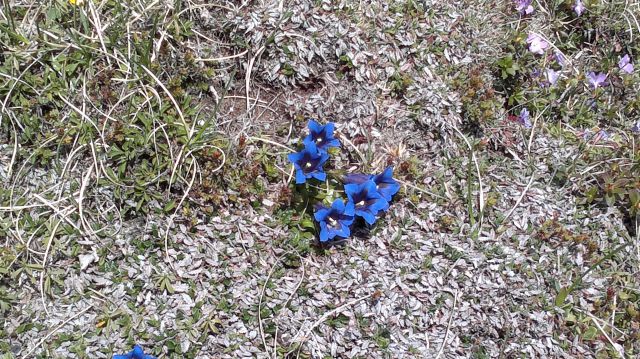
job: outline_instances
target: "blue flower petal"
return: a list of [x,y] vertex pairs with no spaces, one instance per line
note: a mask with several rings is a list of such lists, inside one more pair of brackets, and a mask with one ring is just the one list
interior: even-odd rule
[[329,122],[324,126],[324,130],[327,136],[333,138],[333,134],[335,129],[335,124],[331,122]]
[[369,225],[373,225],[375,223],[376,219],[376,217],[370,212],[366,210],[356,210],[356,214],[362,217]]
[[296,174],[295,176],[296,180],[296,184],[302,184],[306,182],[306,177],[301,169],[296,169]]
[[[336,230],[336,235],[341,237],[346,238],[350,236],[350,229],[348,225],[345,225],[347,224],[343,222],[342,224],[343,224],[341,228],[337,231]],[[350,221],[353,222],[353,220]]]
[[325,181],[326,179],[326,173],[324,172],[314,172],[313,174],[312,172],[312,177],[313,177],[319,180],[320,181]]
[[126,354],[119,355],[115,355],[114,354],[113,359],[156,359],[154,356],[150,355],[145,355],[143,349],[139,345],[135,345],[132,351]]
[[371,175],[363,174],[348,174],[344,176],[343,182],[347,184],[358,184],[363,183],[367,181],[372,177]]
[[308,123],[308,127],[311,133],[319,133],[322,131],[323,127],[323,126],[314,120],[312,119],[310,119]]
[[319,233],[320,241],[323,242],[327,242],[329,239],[329,233],[326,222],[323,221],[319,223],[320,227],[320,235]]
[[296,152],[296,153],[289,154],[287,157],[290,162],[296,166],[296,168],[299,168],[299,166],[297,162],[301,160],[303,158],[304,154],[305,153],[300,152]]
[[355,215],[355,206],[353,202],[348,200],[344,210],[344,214],[347,215],[351,216]]
[[347,217],[349,218],[344,218],[340,220],[341,223],[343,227],[347,227],[348,228],[354,221],[355,217],[351,216]]
[[377,212],[389,207],[389,203],[383,198],[380,198],[372,204],[369,207],[373,213],[377,213]]
[[320,208],[316,210],[315,214],[314,212],[314,217],[317,222],[325,221],[330,211],[329,209],[323,206],[323,207]]
[[398,192],[400,188],[400,184],[394,183],[396,184],[383,184],[379,185],[378,190],[378,191],[385,200],[390,201],[392,200],[393,195],[394,195]]
[[358,189],[359,185],[357,184],[349,183],[344,185],[344,190],[348,198],[349,202],[352,202],[353,204],[353,199],[354,195],[358,192]]
[[311,133],[303,139],[303,144],[305,148],[309,148],[311,146],[315,146],[317,151],[317,147],[314,139]]
[[312,142],[305,143],[305,148],[304,150],[311,153],[317,153],[319,152],[315,142],[312,141]]
[[342,199],[339,198],[335,200],[334,201],[331,206],[331,208],[340,213],[344,212],[345,209],[345,205]]
[[386,201],[391,201],[393,196],[399,191],[400,187],[397,181],[393,179],[393,167],[387,167],[380,175],[373,176],[373,180],[376,184],[377,190]]

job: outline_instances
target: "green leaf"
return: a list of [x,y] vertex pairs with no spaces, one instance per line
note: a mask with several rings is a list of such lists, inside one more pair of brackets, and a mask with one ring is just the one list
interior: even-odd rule
[[582,336],[584,340],[588,340],[590,341],[595,339],[597,334],[597,329],[594,327],[590,326],[583,334]]
[[170,200],[164,207],[163,210],[166,214],[167,213],[175,208],[176,204],[174,200]]
[[304,218],[300,223],[300,225],[304,228],[311,229],[315,229],[315,225],[314,221],[313,221],[308,218]]
[[615,202],[615,196],[607,194],[605,197],[605,202],[606,202],[608,206],[613,206]]
[[559,307],[563,305],[569,293],[568,289],[566,287],[562,287],[559,291],[558,295],[556,297],[555,301],[555,305]]

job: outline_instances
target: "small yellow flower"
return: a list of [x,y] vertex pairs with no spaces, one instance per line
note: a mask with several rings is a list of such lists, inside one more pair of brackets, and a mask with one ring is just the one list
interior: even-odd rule
[[71,5],[75,5],[79,6],[83,5],[84,1],[85,0],[69,0],[69,2]]

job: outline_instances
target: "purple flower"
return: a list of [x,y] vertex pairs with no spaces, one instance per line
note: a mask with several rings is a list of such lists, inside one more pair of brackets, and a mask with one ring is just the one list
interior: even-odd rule
[[531,33],[533,34],[529,34],[526,41],[529,45],[529,50],[534,53],[542,55],[543,54],[545,49],[549,47],[549,44],[537,34]]
[[597,89],[598,87],[602,87],[607,85],[606,81],[608,76],[604,73],[600,73],[596,74],[593,72],[588,72],[587,74],[587,78],[589,82],[589,84],[594,88],[592,89]]
[[531,6],[532,0],[516,0],[516,9],[521,15],[530,14],[534,12],[534,9],[532,5]]
[[607,141],[610,137],[610,136],[608,132],[604,130],[600,130],[597,134],[598,140],[602,140]]
[[621,58],[618,65],[619,65],[620,70],[628,74],[629,74],[633,73],[634,69],[634,65],[630,62],[630,58],[628,54],[627,54]]
[[530,114],[527,108],[523,108],[520,113],[520,114],[517,118],[520,123],[526,128],[531,128],[532,126],[531,122],[530,121]]
[[562,53],[558,52],[555,52],[554,57],[555,57],[555,61],[561,66],[563,67],[565,64],[565,57]]
[[575,4],[573,8],[578,17],[579,16],[586,10],[586,9],[581,0],[576,0]]
[[310,142],[314,143],[317,147],[319,151],[323,152],[327,152],[330,147],[339,147],[340,143],[338,139],[335,138],[333,134],[335,126],[333,123],[328,123],[323,126],[314,120],[310,120],[308,124],[309,131],[309,135],[304,138],[303,142],[305,145]]
[[375,223],[377,213],[388,208],[389,204],[381,195],[377,190],[375,182],[369,180],[360,184],[346,184],[344,188],[350,202],[352,202],[355,206],[355,215],[362,217],[367,223],[371,225]]
[[546,79],[549,85],[550,84],[551,86],[555,85],[560,75],[560,72],[556,72],[555,70],[551,69],[547,69],[546,72]]
[[313,142],[307,142],[304,149],[302,151],[288,155],[288,159],[294,166],[296,170],[296,184],[300,184],[305,183],[307,179],[315,178],[323,182],[326,178],[326,174],[323,169],[323,164],[328,160],[329,156],[326,152],[320,152],[317,147]]
[[638,120],[631,129],[632,133],[636,134],[640,134],[640,120]]
[[537,78],[541,76],[541,72],[540,70],[536,68],[537,69],[533,69],[531,73],[532,78]]
[[139,345],[135,345],[132,351],[126,354],[119,355],[115,355],[114,354],[113,359],[156,359],[153,356],[145,354],[143,350]]
[[355,208],[354,203],[350,201],[345,205],[342,199],[336,199],[329,208],[322,206],[318,206],[314,215],[314,217],[319,224],[320,228],[320,233],[319,237],[321,242],[326,242],[333,239],[337,236],[345,238],[350,235],[350,230],[349,226],[354,222]]

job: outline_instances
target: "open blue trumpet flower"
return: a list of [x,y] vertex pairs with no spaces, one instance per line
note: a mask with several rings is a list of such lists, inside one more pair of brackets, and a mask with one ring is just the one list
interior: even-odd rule
[[330,147],[340,147],[340,141],[334,137],[334,131],[335,127],[334,123],[329,122],[324,126],[313,120],[309,120],[308,126],[309,130],[309,133],[303,140],[305,147],[310,143],[312,143],[317,146],[318,150],[321,152],[327,152]]
[[323,169],[323,164],[328,160],[329,156],[327,153],[319,151],[317,147],[314,143],[310,142],[311,143],[305,143],[305,147],[302,151],[288,155],[289,162],[292,162],[296,170],[296,184],[300,184],[305,183],[307,179],[315,178],[323,182],[326,178],[326,174]]
[[326,242],[333,239],[337,236],[347,238],[350,234],[350,230],[349,226],[354,222],[355,208],[353,202],[347,202],[346,206],[342,199],[336,199],[329,208],[322,206],[318,206],[314,216],[320,227],[320,233],[319,237],[321,242]]
[[377,191],[386,201],[391,201],[392,197],[399,191],[400,187],[399,183],[393,179],[393,167],[387,167],[383,172],[379,174],[372,177],[373,182],[375,182]]
[[366,222],[371,225],[375,223],[377,212],[388,209],[389,204],[376,189],[376,183],[369,179],[368,181],[358,184],[353,183],[344,185],[345,191],[350,201],[355,205],[355,215],[363,217]]

